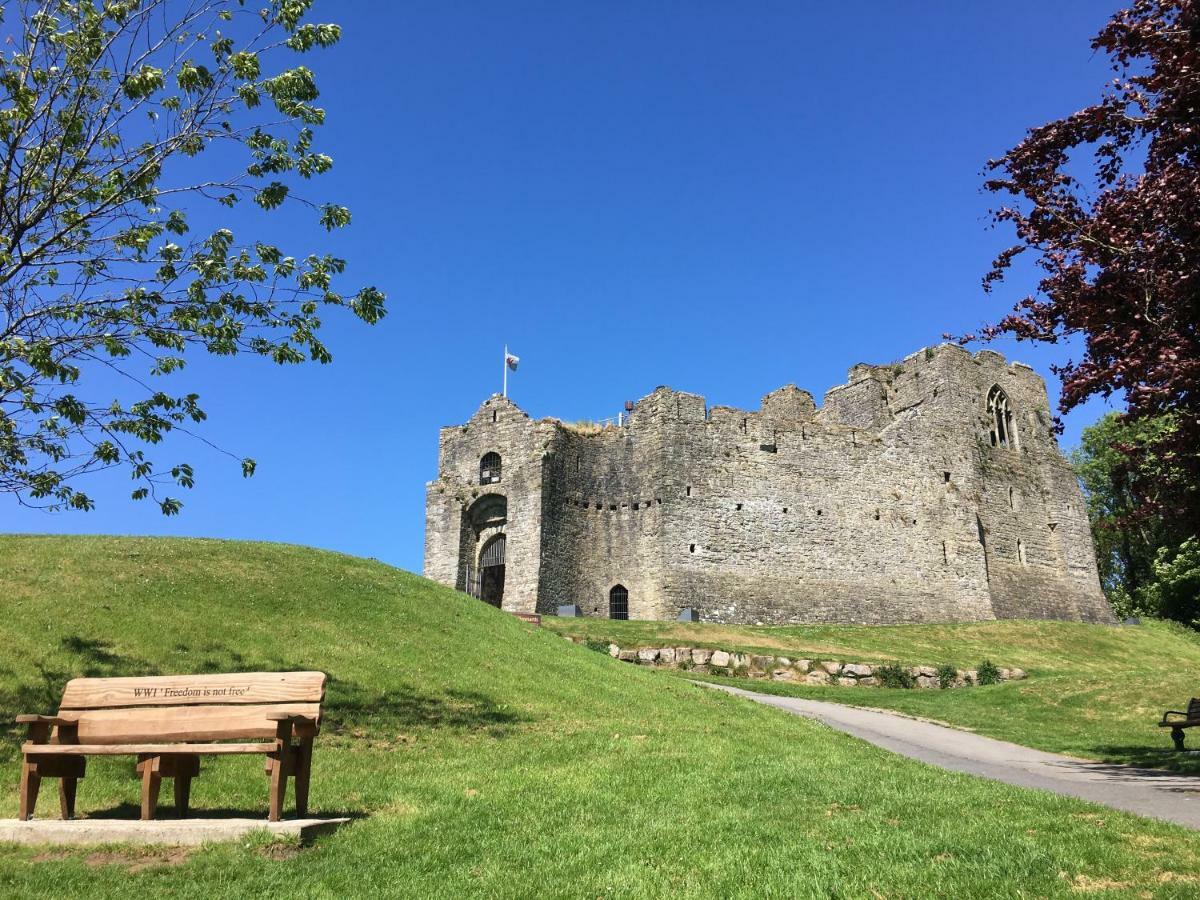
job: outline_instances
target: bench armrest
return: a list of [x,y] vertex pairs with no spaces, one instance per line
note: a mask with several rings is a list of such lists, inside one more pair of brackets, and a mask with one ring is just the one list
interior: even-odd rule
[[42,723],[54,726],[66,726],[76,724],[75,720],[56,716],[48,716],[32,714],[23,714],[15,717],[14,721],[18,724],[35,724]]
[[314,718],[296,714],[282,713],[272,713],[267,715],[267,720],[280,722],[289,721],[314,724],[316,720]]
[[1185,721],[1187,718],[1187,713],[1182,711],[1169,710],[1164,712],[1162,722],[1165,723],[1168,721],[1168,716],[1175,715],[1184,717]]
[[277,722],[277,740],[289,740],[293,735],[297,738],[310,738],[316,735],[318,730],[317,718],[297,714],[281,713],[272,713],[267,715],[267,720]]

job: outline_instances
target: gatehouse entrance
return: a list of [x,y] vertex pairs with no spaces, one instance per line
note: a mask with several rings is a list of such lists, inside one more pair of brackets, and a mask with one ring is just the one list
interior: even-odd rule
[[485,546],[479,560],[480,599],[498,608],[501,607],[504,589],[506,538],[503,533],[493,537]]
[[502,607],[505,587],[507,500],[503,494],[486,494],[476,499],[463,513],[457,585],[459,589],[498,608]]

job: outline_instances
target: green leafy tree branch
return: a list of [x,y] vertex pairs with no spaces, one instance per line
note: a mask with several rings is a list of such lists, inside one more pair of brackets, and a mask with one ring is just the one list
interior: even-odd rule
[[[314,130],[325,121],[313,72],[295,57],[333,44],[341,37],[338,25],[307,22],[308,0],[276,0],[256,9],[234,0],[138,0],[83,2],[0,4],[0,117],[0,490],[26,505],[90,510],[95,503],[77,485],[83,474],[123,465],[135,482],[132,498],[153,500],[166,515],[179,512],[181,501],[164,493],[168,486],[191,489],[195,475],[187,462],[161,467],[146,454],[173,431],[194,435],[206,416],[197,393],[164,390],[154,383],[185,368],[190,351],[225,356],[253,354],[286,364],[332,359],[319,335],[323,312],[337,307],[370,324],[384,316],[384,294],[372,286],[345,293],[339,285],[346,261],[326,253],[291,254],[262,236],[239,239],[228,227],[194,234],[186,213],[202,202],[219,209],[250,201],[267,212],[289,206],[309,210],[327,231],[350,224],[349,209],[307,197],[302,188],[333,165],[314,145]],[[99,396],[99,375],[115,372],[130,392],[117,399]],[[244,458],[241,471],[253,475],[255,462]]]

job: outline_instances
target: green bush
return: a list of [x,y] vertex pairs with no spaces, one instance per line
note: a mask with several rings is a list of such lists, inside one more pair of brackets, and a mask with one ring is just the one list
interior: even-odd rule
[[585,640],[584,645],[590,650],[601,652],[605,654],[609,654],[609,642],[607,641],[589,638]]
[[892,688],[910,689],[915,687],[915,678],[903,667],[894,663],[876,667],[875,674],[882,686]]
[[1178,549],[1160,548],[1152,565],[1154,581],[1146,590],[1148,605],[1157,610],[1161,616],[1196,627],[1200,618],[1200,538],[1191,537],[1181,543]]
[[943,664],[937,667],[937,675],[939,682],[940,688],[946,689],[952,686],[957,677],[957,670],[954,666],[947,664]]
[[986,660],[978,666],[976,678],[977,684],[981,685],[989,685],[999,683],[1001,679],[999,668],[989,660]]

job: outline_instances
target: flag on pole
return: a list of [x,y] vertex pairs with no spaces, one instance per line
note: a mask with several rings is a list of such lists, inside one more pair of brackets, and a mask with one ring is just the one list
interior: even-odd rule
[[506,365],[508,369],[515,371],[518,369],[519,357],[506,351],[505,358]]

